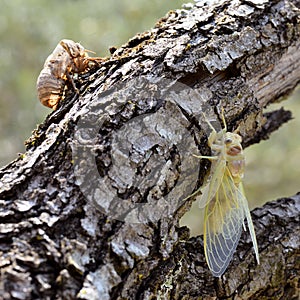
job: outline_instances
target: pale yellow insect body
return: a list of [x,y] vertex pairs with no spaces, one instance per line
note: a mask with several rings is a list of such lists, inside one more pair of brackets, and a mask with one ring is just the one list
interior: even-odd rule
[[204,247],[206,260],[213,275],[219,277],[224,273],[230,262],[239,241],[244,223],[246,217],[257,261],[259,264],[259,256],[256,238],[247,200],[244,194],[242,183],[242,179],[244,174],[245,158],[241,144],[242,140],[241,136],[235,133],[227,132],[225,120],[222,113],[224,127],[221,131],[217,132],[208,120],[206,120],[212,131],[208,139],[208,144],[211,149],[213,156],[197,156],[195,157],[209,159],[211,162],[211,174],[206,185],[201,190],[201,195],[199,201],[199,207],[205,207],[204,222]]

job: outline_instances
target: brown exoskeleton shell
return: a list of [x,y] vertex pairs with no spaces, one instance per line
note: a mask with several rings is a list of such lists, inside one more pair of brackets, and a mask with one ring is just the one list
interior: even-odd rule
[[56,109],[59,103],[62,98],[65,87],[70,85],[77,91],[72,78],[72,74],[86,72],[90,66],[90,62],[100,63],[104,59],[97,57],[89,57],[86,51],[82,45],[71,40],[64,39],[60,41],[54,50],[45,61],[44,66],[37,80],[37,89],[38,97],[42,104],[51,108]]

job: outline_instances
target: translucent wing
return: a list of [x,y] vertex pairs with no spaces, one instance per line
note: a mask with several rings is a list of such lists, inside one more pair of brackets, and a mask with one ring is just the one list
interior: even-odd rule
[[206,260],[211,271],[214,276],[221,276],[226,269],[231,259],[236,248],[241,235],[245,213],[245,204],[242,202],[247,201],[239,189],[234,183],[231,174],[227,167],[225,167],[224,175],[218,189],[215,194],[214,198],[207,205],[205,209],[204,230],[204,244]]
[[216,193],[219,189],[225,173],[226,165],[226,160],[221,158],[220,158],[216,161],[212,161],[211,169],[210,173],[212,174],[210,178],[208,178],[208,183],[201,190],[201,195],[197,198],[199,207],[201,208],[205,207],[206,204],[215,197]]
[[259,258],[258,248],[257,243],[256,237],[252,220],[247,200],[244,195],[244,190],[241,182],[239,185],[239,197],[241,197],[241,201],[239,202],[243,205],[244,211],[244,213],[246,217],[248,226],[250,233],[251,239],[253,244],[254,252],[255,250],[256,259],[258,264],[260,263]]

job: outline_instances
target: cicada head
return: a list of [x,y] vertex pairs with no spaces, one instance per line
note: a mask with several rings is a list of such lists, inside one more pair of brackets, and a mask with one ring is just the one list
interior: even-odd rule
[[67,51],[72,58],[84,57],[88,56],[86,52],[84,47],[79,43],[77,43],[71,40],[65,39],[64,39],[60,41],[60,45]]
[[241,144],[242,140],[241,136],[235,133],[227,132],[226,131],[224,138],[224,142],[226,151],[226,155],[230,157],[236,157],[242,155],[243,155],[243,149]]

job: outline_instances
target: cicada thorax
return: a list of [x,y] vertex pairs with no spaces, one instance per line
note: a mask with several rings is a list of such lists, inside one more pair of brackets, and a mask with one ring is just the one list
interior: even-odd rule
[[67,58],[67,59],[64,60],[67,61],[66,67],[66,71],[70,74],[75,73],[80,73],[85,71],[88,67],[88,60],[89,56],[87,52],[83,46],[79,43],[75,43],[74,41],[65,39],[58,44],[62,47]]
[[241,181],[243,177],[244,173],[245,163],[245,157],[242,146],[241,144],[242,140],[241,136],[235,133],[227,132],[226,133],[224,137],[225,157],[227,164],[227,166],[233,179],[235,184],[238,185]]
[[69,58],[68,71],[70,74],[77,73],[81,73],[87,71],[88,69],[100,64],[100,63],[104,61],[105,59],[98,57],[91,57],[88,55],[88,51],[93,53],[95,52],[85,49],[80,43],[76,43],[70,40],[62,40],[59,45],[64,49],[66,53],[68,53]]

